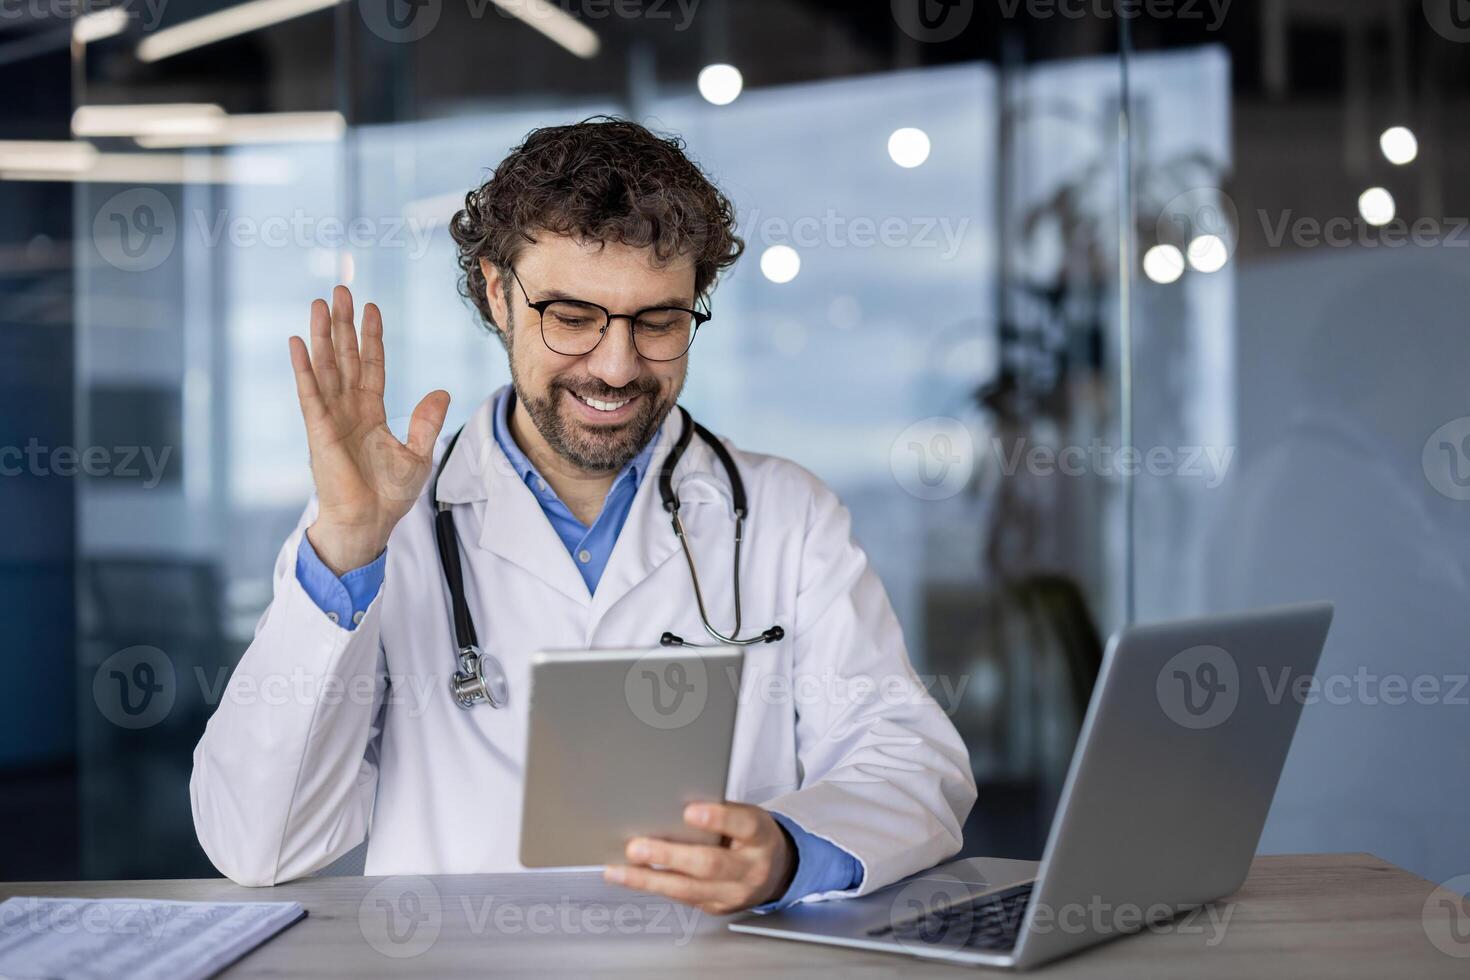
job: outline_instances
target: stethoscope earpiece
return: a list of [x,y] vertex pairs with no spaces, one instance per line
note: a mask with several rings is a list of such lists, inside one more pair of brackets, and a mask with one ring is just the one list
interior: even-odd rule
[[[757,637],[730,641],[738,645],[748,645],[758,643],[770,643],[777,642],[785,637],[784,629],[778,625],[768,629]],[[711,646],[707,644],[695,644],[687,642],[682,637],[667,631],[662,634],[659,645],[668,647],[701,646]],[[706,622],[706,629],[710,628]]]

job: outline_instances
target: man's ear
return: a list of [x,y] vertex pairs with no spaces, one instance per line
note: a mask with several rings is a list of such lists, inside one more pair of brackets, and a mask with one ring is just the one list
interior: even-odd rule
[[506,285],[497,267],[486,258],[480,258],[479,264],[486,283],[486,299],[494,319],[495,326],[508,345],[509,335],[507,331],[508,315]]

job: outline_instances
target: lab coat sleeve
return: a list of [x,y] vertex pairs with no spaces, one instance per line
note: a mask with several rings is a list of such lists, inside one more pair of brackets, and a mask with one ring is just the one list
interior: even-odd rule
[[317,508],[314,499],[279,554],[274,571],[274,599],[258,624],[255,638],[237,665],[195,751],[190,791],[195,830],[205,852],[220,872],[241,885],[272,885],[319,870],[366,838],[377,781],[375,757],[380,712],[386,685],[386,668],[380,641],[381,590],[354,631],[333,623],[301,586],[295,571],[299,543]]
[[801,558],[793,636],[793,688],[817,693],[796,699],[796,748],[803,781],[798,789],[763,804],[854,855],[864,873],[857,888],[814,894],[807,901],[867,893],[954,856],[962,845],[962,826],[975,800],[976,790],[966,747],[946,714],[912,670],[899,624],[881,582],[851,534],[850,514],[830,490],[812,476],[813,492]]

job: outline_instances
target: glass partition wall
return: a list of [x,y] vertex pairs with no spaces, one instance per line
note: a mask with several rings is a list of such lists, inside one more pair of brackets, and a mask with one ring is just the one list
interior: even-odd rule
[[[1134,546],[1139,617],[1156,618],[1310,599],[1331,599],[1338,607],[1314,687],[1301,693],[1303,715],[1261,846],[1271,852],[1368,851],[1438,882],[1465,873],[1470,863],[1463,832],[1470,814],[1470,789],[1460,776],[1469,757],[1465,637],[1470,630],[1470,395],[1464,382],[1470,347],[1466,325],[1470,142],[1459,125],[1470,98],[1470,31],[1455,3],[1429,0],[1422,4],[1239,4],[1213,31],[1194,23],[1141,25],[1129,60],[1136,78],[1134,164],[1139,261],[1133,305],[1135,434],[1138,445],[1179,451],[1177,468],[1138,476]],[[1241,683],[1273,686],[1277,679],[1257,676]]]
[[[76,46],[73,134],[99,154],[73,192],[75,445],[109,449],[106,473],[76,480],[76,743],[82,876],[121,877],[213,873],[194,840],[187,794],[192,748],[269,599],[277,552],[312,490],[285,339],[306,329],[308,303],[341,281],[382,309],[387,330],[388,414],[400,423],[423,392],[441,386],[452,394],[451,427],[508,378],[504,352],[458,295],[448,219],[492,167],[533,128],[610,112],[674,133],[734,201],[747,253],[713,295],[714,318],[693,347],[684,404],[707,425],[743,447],[792,457],[835,487],[894,602],[917,670],[967,739],[980,788],[966,852],[1037,857],[1107,635],[1127,616],[1128,481],[1114,458],[1123,438],[1122,333],[1133,260],[1120,250],[1127,179],[1118,24],[955,5],[952,20],[918,20],[905,5],[709,0],[697,6],[562,4],[571,17],[520,18],[495,5],[426,4],[411,12],[347,2],[203,45],[189,27],[203,11],[164,9],[162,19]],[[1168,155],[1183,178],[1198,143],[1229,164],[1228,60],[1217,51],[1136,55],[1134,86],[1157,95],[1135,124],[1135,141]],[[1205,324],[1171,356],[1200,374],[1216,360],[1218,331]],[[1213,437],[1227,412],[1216,403],[1183,425],[1175,441]]]

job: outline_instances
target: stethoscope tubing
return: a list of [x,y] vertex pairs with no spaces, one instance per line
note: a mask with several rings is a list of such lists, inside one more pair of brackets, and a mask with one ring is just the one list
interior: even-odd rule
[[[720,646],[745,646],[779,641],[785,632],[778,624],[752,637],[739,638],[742,617],[740,571],[744,523],[748,513],[744,484],[734,460],[718,438],[693,420],[685,408],[679,406],[683,429],[658,473],[658,490],[686,560],[701,621],[706,633]],[[735,520],[732,579],[735,620],[730,636],[719,631],[710,622],[694,557],[679,514],[680,502],[671,478],[694,434],[698,434],[719,459],[729,481]],[[452,436],[432,481],[430,496],[437,547],[448,592],[455,639],[457,669],[449,682],[455,702],[467,709],[482,701],[498,708],[508,703],[508,684],[502,663],[491,653],[481,650],[465,591],[462,565],[451,505],[439,500],[438,484],[463,431],[463,427]],[[662,646],[694,647],[711,645],[690,642],[668,631],[659,638]]]

